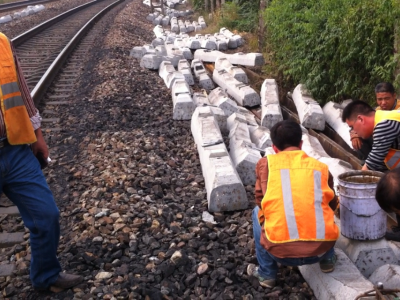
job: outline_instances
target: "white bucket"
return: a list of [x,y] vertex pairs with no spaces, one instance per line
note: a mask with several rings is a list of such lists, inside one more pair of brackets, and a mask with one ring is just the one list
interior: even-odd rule
[[373,240],[381,238],[385,235],[386,231],[387,217],[386,213],[379,206],[375,198],[375,194],[377,183],[384,174],[376,171],[351,171],[339,175],[340,213],[341,234],[348,238],[356,240]]

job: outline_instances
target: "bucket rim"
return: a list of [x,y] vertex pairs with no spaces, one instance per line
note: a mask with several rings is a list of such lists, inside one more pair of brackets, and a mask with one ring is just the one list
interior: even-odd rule
[[[340,174],[338,177],[339,182],[344,183],[350,183],[356,185],[364,185],[369,183],[351,182],[345,181],[345,178],[352,176],[361,176],[359,175],[375,176],[381,178],[384,174],[383,172],[368,170],[358,170],[354,171],[351,171]],[[378,183],[373,183],[376,184]]]

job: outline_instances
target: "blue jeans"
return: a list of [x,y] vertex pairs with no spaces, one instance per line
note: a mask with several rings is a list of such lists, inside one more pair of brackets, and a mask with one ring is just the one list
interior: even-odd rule
[[30,276],[34,287],[39,288],[47,288],[57,280],[61,267],[57,258],[57,251],[60,233],[59,218],[59,212],[45,178],[42,172],[38,161],[28,146],[24,145],[12,146],[8,145],[0,149],[0,183],[3,192],[18,208],[25,225],[30,231],[31,260],[30,269]]
[[276,279],[278,268],[278,263],[288,266],[299,266],[309,264],[313,264],[318,262],[323,259],[331,258],[334,254],[334,248],[332,248],[325,253],[324,255],[320,256],[316,256],[300,258],[280,258],[276,257],[271,254],[262,246],[260,242],[261,232],[261,227],[259,223],[258,216],[259,208],[257,205],[252,212],[253,229],[253,233],[255,242],[256,255],[259,266],[258,271],[259,275],[266,279]]

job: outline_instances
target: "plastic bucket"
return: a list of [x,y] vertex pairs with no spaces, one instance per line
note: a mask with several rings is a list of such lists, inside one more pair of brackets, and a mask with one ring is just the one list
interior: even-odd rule
[[386,213],[379,206],[375,198],[375,194],[377,183],[384,174],[376,171],[353,171],[341,174],[338,178],[339,184],[340,206],[340,224],[341,234],[348,238],[356,240],[373,240],[381,238],[385,235],[386,231],[387,217]]

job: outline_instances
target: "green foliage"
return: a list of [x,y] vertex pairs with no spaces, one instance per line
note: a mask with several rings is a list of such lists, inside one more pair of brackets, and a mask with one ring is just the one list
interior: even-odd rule
[[204,4],[204,0],[191,0],[191,4],[194,9],[198,11],[201,11],[205,9]]
[[295,82],[304,83],[315,99],[322,103],[332,100],[336,101],[349,97],[372,100],[374,86],[378,83],[384,81],[394,81],[393,76],[397,63],[394,53],[394,34],[395,22],[400,16],[400,6],[393,4],[395,0],[274,0],[266,10],[265,15],[267,27],[267,40],[273,54],[276,63],[286,76]]
[[253,32],[257,29],[258,21],[258,11],[259,1],[239,0],[233,0],[222,5],[219,22],[218,26],[228,28],[231,30],[237,30],[242,31]]

